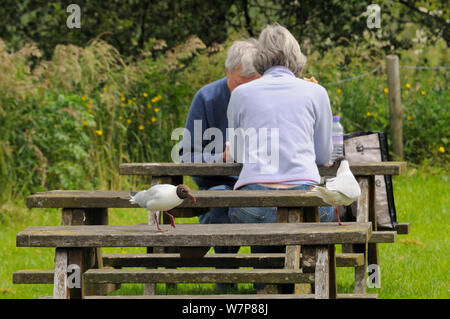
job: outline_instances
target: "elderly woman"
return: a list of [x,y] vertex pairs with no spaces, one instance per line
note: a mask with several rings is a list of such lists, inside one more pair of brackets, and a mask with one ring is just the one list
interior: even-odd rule
[[[332,116],[329,100],[326,90],[318,84],[300,79],[307,58],[301,52],[299,44],[290,32],[282,26],[276,24],[267,26],[260,34],[256,53],[253,60],[253,64],[256,70],[263,77],[237,87],[232,93],[227,112],[229,129],[234,133],[229,135],[231,157],[239,162],[243,162],[243,168],[234,188],[242,190],[262,190],[305,189],[320,182],[320,177],[317,165],[323,165],[328,163],[332,150],[332,140],[331,136]],[[276,223],[276,208],[256,207],[230,208],[229,215],[232,223]],[[320,207],[319,211],[320,221],[331,221],[333,217],[333,207]],[[275,252],[269,247],[252,247],[252,252]],[[259,290],[265,286],[254,285]],[[239,129],[244,136],[238,134]],[[269,153],[271,160],[267,158]]]

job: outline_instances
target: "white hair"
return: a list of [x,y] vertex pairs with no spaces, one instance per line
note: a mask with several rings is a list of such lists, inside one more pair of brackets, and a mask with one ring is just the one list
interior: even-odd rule
[[225,62],[225,66],[227,70],[231,73],[239,66],[241,67],[241,71],[240,75],[243,77],[249,77],[255,75],[257,73],[254,67],[253,58],[254,54],[256,53],[258,41],[255,39],[251,38],[243,41],[235,41],[229,49],[227,53],[227,57]]
[[301,76],[302,72],[307,60],[300,50],[300,45],[291,33],[285,28],[277,24],[275,24],[266,26],[259,36],[257,51],[253,60],[254,66],[257,72],[262,75],[266,70],[274,66],[283,66],[289,69],[297,76]]

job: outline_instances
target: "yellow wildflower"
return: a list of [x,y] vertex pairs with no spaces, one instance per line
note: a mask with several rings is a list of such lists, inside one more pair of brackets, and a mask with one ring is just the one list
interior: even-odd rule
[[147,97],[148,95],[148,94],[144,92],[142,95],[144,96],[142,97]]
[[158,110],[160,109],[156,108],[153,110],[157,113],[160,111]]
[[372,115],[371,112],[368,112],[365,114],[369,117]]
[[120,99],[122,102],[126,100],[126,99],[123,95]]
[[140,124],[142,125],[139,125],[138,129],[140,130],[144,130],[145,126],[144,128],[144,125]]
[[445,148],[442,146],[439,147],[439,152],[444,153],[445,152]]
[[29,133],[30,131],[30,129],[28,128],[24,130],[26,131],[24,132]]
[[122,120],[123,118],[123,116],[121,114],[119,117],[119,120]]
[[412,118],[412,116],[408,115],[407,118],[407,120],[411,120]]
[[136,97],[133,97],[132,100],[135,101],[136,101]]
[[410,83],[406,83],[406,85],[405,85],[407,89],[411,88],[411,87]]
[[90,125],[89,124],[89,122],[87,121],[83,121],[83,125],[86,126]]
[[131,119],[127,119],[127,123],[130,124],[132,122]]
[[103,131],[101,130],[96,130],[95,133],[100,136],[104,135],[103,134]]
[[423,90],[419,93],[421,93],[421,95],[425,95],[426,93],[427,92]]
[[87,104],[85,104],[86,108],[90,109],[91,108],[91,104],[90,106],[87,102]]
[[131,104],[132,102],[133,101],[129,99],[128,102],[128,104]]
[[81,97],[82,101],[86,101],[86,97],[84,96]]
[[151,120],[152,122],[156,122],[156,117],[152,117]]
[[150,109],[152,108],[152,105],[151,104],[147,104],[147,108]]
[[335,91],[339,94],[343,93],[341,92],[343,91],[339,88]]
[[384,88],[384,91],[386,94],[389,93],[389,89],[388,88]]
[[374,118],[378,118],[378,114],[374,114]]
[[93,100],[91,98],[89,101],[89,104],[93,104]]
[[107,92],[107,87],[104,87],[103,91],[104,89],[104,92]]
[[125,104],[123,103],[121,103],[121,107],[125,107]]
[[155,103],[161,100],[162,99],[161,95],[158,94],[158,95],[153,98],[152,98],[151,102],[152,100],[152,103]]

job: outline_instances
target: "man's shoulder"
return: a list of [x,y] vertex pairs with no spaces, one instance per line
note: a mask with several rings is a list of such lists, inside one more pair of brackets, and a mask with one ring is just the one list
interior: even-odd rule
[[201,88],[197,93],[197,95],[199,95],[208,100],[211,99],[215,98],[222,95],[226,95],[228,88],[226,82],[227,82],[227,78],[225,76],[224,78],[217,80],[206,85]]

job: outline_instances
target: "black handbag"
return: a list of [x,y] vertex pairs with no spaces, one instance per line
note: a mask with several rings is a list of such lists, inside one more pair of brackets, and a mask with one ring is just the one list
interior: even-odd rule
[[[388,148],[387,135],[385,132],[369,132],[357,132],[344,135],[344,150],[345,158],[350,162],[374,162],[389,161],[390,159]],[[395,206],[392,182],[392,177],[389,175],[375,175],[376,195],[376,202],[375,206],[377,221],[377,226],[380,228],[394,229],[397,223],[396,211]],[[356,220],[356,202],[347,208],[345,219]]]

